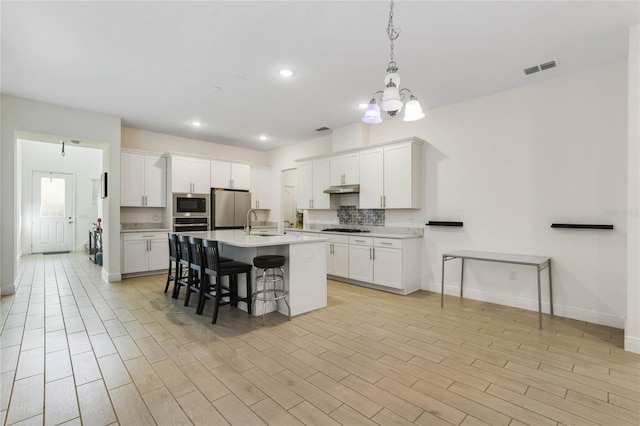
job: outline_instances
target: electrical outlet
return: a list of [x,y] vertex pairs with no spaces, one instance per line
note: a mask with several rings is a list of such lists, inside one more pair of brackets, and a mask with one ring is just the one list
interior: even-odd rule
[[154,214],[153,217],[153,222],[159,222],[160,220],[160,215],[156,214]]
[[128,217],[125,215],[123,215],[122,218],[122,223],[127,223],[128,221]]
[[516,280],[517,278],[517,271],[512,270],[511,272],[510,270],[509,278],[512,280]]

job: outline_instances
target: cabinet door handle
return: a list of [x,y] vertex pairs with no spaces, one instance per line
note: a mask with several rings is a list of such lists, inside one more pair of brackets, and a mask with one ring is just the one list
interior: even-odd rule
[[388,242],[380,242],[381,245],[392,245],[392,243]]
[[370,260],[374,259],[373,258],[372,249],[371,247],[369,251],[370,251]]
[[383,195],[383,208],[386,208],[386,195]]
[[365,243],[365,240],[354,240],[354,242]]

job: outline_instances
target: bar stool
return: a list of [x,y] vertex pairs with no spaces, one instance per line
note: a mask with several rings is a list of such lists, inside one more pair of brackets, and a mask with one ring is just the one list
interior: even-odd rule
[[[214,240],[202,240],[202,262],[201,266],[202,274],[202,282],[196,314],[202,314],[207,299],[214,299],[214,306],[212,324],[217,323],[218,309],[220,306],[229,304],[235,308],[239,302],[246,302],[248,314],[251,315],[251,277],[252,265],[247,263],[231,260],[224,262],[220,262],[218,242]],[[245,298],[239,298],[238,293],[238,274],[246,274],[246,288],[247,294]],[[230,281],[228,287],[223,286],[222,279],[226,275]],[[228,298],[228,301],[222,301],[222,298]]]
[[[200,260],[202,248],[202,243],[196,244],[191,244],[189,236],[184,234],[175,234],[177,237],[177,245],[178,261],[177,266],[181,271],[179,275],[174,281],[174,287],[172,295],[174,299],[178,298],[181,287],[185,287],[190,290],[185,298],[185,307],[189,302],[190,291],[195,291],[199,288],[201,276]],[[220,257],[220,262],[225,263],[232,260],[224,257]]]
[[[167,292],[171,281],[174,281],[174,292],[176,287],[175,282],[182,278],[182,267],[180,263],[179,247],[176,234],[172,233],[168,233],[169,255],[169,261],[167,277],[166,284],[164,291],[166,294]],[[172,273],[173,264],[175,264],[175,274]]]
[[[284,273],[282,267],[285,263],[285,257],[280,255],[261,255],[253,258],[253,265],[257,268],[256,281],[256,290],[252,296],[253,311],[255,312],[255,305],[256,301],[262,301],[264,306],[265,302],[276,301],[276,312],[279,299],[285,301],[288,311],[288,320],[292,319],[290,306],[287,300],[288,292],[285,286]],[[262,316],[263,326],[265,325],[265,308],[263,305],[263,312]],[[262,284],[262,288],[258,289],[260,284]]]
[[180,268],[184,271],[179,278],[174,281],[174,287],[172,295],[174,299],[178,298],[181,287],[190,287],[194,279],[194,271],[189,267],[192,263],[192,257],[189,242],[189,238],[187,235],[177,234],[178,245],[177,249],[179,253],[178,264]]

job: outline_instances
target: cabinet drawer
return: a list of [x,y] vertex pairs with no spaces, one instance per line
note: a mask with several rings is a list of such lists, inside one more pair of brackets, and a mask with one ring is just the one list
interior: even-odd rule
[[330,242],[337,243],[345,243],[345,244],[349,243],[349,236],[341,235],[326,234],[322,233],[324,234],[317,234],[320,236],[326,238],[328,238]]
[[374,238],[374,246],[377,247],[396,248],[401,249],[402,247],[402,240],[400,239],[382,238]]
[[372,246],[373,244],[374,238],[372,237],[351,236],[350,236],[349,237],[349,244],[354,245],[361,245]]
[[135,232],[131,233],[124,233],[123,241],[127,241],[137,240],[160,239],[168,239],[168,232]]

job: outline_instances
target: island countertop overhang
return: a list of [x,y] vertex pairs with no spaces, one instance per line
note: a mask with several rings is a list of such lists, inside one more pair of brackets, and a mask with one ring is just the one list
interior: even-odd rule
[[313,236],[287,235],[246,235],[243,230],[218,230],[215,231],[185,232],[181,234],[208,240],[218,241],[220,243],[238,247],[251,248],[264,247],[284,245],[307,244],[328,241],[328,238]]

